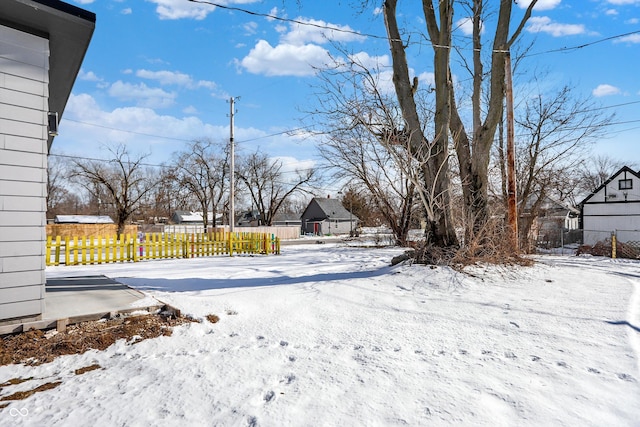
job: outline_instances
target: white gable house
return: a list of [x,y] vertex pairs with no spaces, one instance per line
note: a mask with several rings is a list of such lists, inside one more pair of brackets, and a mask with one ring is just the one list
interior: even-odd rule
[[619,241],[623,242],[639,240],[640,234],[640,174],[625,166],[613,175],[595,191],[582,201],[582,227],[584,231],[583,244],[592,245],[609,237],[615,231]]
[[63,112],[95,27],[95,14],[58,0],[0,0],[0,321],[16,318],[40,318],[44,311],[45,281],[46,200],[47,156],[57,130],[58,119]]

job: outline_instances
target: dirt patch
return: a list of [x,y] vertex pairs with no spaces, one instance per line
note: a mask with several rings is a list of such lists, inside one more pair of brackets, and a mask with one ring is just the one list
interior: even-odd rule
[[77,369],[74,371],[76,375],[81,375],[87,372],[88,372],[99,369],[102,367],[98,364],[93,364],[82,368]]
[[211,323],[216,323],[220,320],[219,316],[218,316],[214,314],[208,314],[206,317],[207,320]]
[[57,381],[55,382],[51,382],[43,384],[33,389],[25,391],[17,392],[7,396],[0,398],[0,401],[8,401],[23,400],[27,398],[36,393],[52,389],[58,386],[63,382]]
[[106,320],[86,322],[68,326],[65,332],[46,331],[36,330],[0,337],[0,365],[16,364],[37,365],[50,362],[58,356],[72,354],[80,354],[92,349],[101,350],[105,349],[120,339],[124,339],[133,344],[146,339],[172,335],[172,327],[189,322],[197,322],[193,319],[188,317],[165,316],[158,314],[128,316]]

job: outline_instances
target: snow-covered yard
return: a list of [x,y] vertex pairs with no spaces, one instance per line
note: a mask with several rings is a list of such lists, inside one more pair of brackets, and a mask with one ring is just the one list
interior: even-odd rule
[[[217,313],[219,323],[194,323],[176,328],[172,337],[163,337],[130,345],[120,341],[105,351],[62,357],[41,367],[0,366],[0,385],[15,377],[35,377],[39,382],[62,381],[56,389],[41,392],[0,410],[0,425],[61,426],[145,426],[174,424],[184,426],[383,426],[403,425],[568,426],[640,426],[640,262],[564,256],[541,256],[534,267],[475,268],[464,275],[445,268],[414,265],[389,266],[389,260],[402,250],[353,248],[335,244],[283,247],[282,256],[226,257],[86,267],[47,268],[47,276],[103,274],[141,290],[198,318]],[[75,369],[97,363],[102,368],[76,376]],[[33,388],[33,384],[18,384],[11,389]]]

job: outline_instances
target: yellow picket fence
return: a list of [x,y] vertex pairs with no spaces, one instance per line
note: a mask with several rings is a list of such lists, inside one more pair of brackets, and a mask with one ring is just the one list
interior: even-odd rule
[[99,264],[118,262],[136,262],[146,260],[178,258],[188,258],[224,255],[232,256],[236,254],[280,254],[280,240],[274,234],[258,233],[247,233],[211,232],[213,233],[148,233],[135,236],[125,235],[118,239],[116,235],[111,236],[55,237],[48,236],[46,246],[46,266]]

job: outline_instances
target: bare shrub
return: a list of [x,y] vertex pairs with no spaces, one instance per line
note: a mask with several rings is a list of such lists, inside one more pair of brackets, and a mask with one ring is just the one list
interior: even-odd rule
[[[586,254],[595,256],[612,257],[612,243],[610,239],[596,242],[594,245],[581,245],[577,250],[576,255]],[[618,241],[616,243],[616,258],[635,259],[640,259],[640,249],[635,245],[627,243],[623,243]]]
[[16,363],[22,363],[30,365],[38,365],[50,362],[58,356],[69,354],[81,354],[91,349],[104,350],[119,339],[126,339],[131,345],[146,339],[172,335],[172,327],[195,320],[187,317],[169,317],[158,315],[142,315],[116,318],[104,321],[91,321],[69,326],[65,332],[59,332],[52,335],[40,330],[33,330],[22,333],[4,336],[0,338],[0,366]]
[[519,255],[507,237],[509,232],[508,227],[501,218],[491,218],[476,232],[468,236],[460,246],[440,247],[432,245],[426,245],[422,242],[418,242],[414,247],[415,251],[415,262],[423,264],[447,265],[460,269],[472,264],[483,263],[502,265],[532,265],[532,261]]

